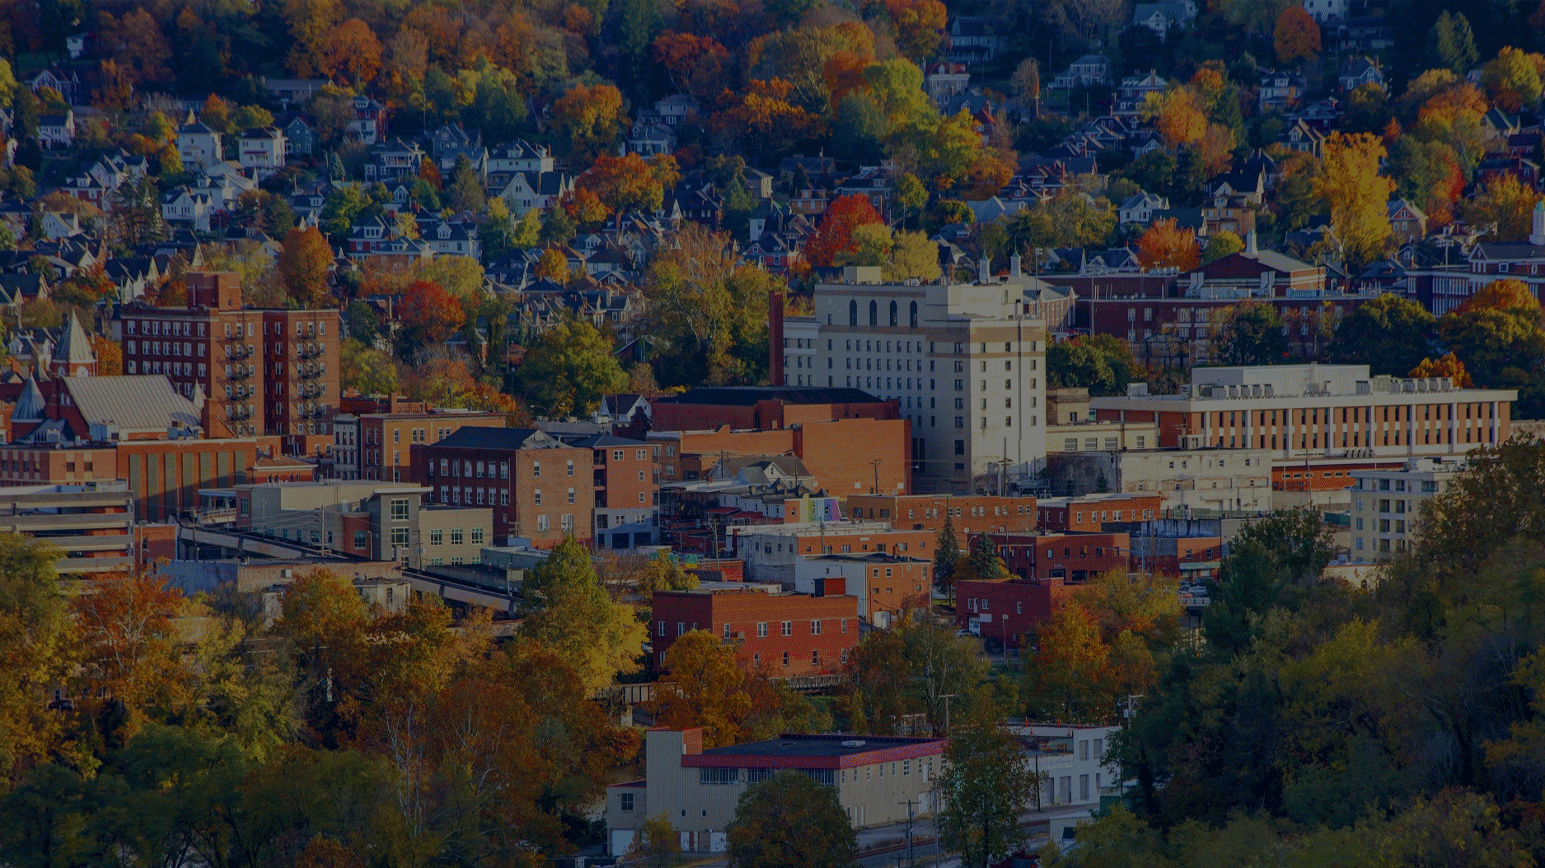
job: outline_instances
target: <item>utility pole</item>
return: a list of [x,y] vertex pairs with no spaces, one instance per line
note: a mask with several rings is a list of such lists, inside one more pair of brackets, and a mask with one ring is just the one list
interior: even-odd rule
[[947,739],[950,732],[950,700],[955,697],[955,694],[945,694],[941,696],[945,703],[946,716],[945,723],[945,734]]
[[909,798],[903,802],[897,804],[904,804],[907,809],[907,817],[906,840],[907,864],[915,867],[913,820],[914,822],[913,801]]

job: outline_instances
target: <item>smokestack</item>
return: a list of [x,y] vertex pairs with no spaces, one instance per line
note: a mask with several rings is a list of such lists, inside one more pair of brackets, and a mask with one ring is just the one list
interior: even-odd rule
[[1010,273],[1013,278],[1017,278],[1021,277],[1021,258],[1020,254],[1016,252],[1010,258]]
[[990,282],[990,259],[984,254],[979,261],[978,280],[979,284],[986,284]]
[[1258,253],[1256,232],[1252,229],[1247,234],[1246,247],[1245,254],[1249,256],[1256,256]]

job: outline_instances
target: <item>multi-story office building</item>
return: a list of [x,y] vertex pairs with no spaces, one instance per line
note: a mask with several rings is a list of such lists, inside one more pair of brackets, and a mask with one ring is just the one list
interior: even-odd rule
[[1394,456],[1459,455],[1479,445],[1502,442],[1510,436],[1510,406],[1517,396],[1516,390],[1455,387],[1449,378],[1400,378],[1371,376],[1367,365],[1306,365],[1200,368],[1192,369],[1192,382],[1178,394],[1164,396],[1141,394],[1091,399],[1091,408],[1101,421],[1155,422],[1161,448],[1269,450],[1274,461],[1320,457],[1383,458]]
[[494,533],[500,543],[508,536],[525,537],[537,548],[552,548],[570,534],[586,546],[592,543],[595,500],[592,449],[572,446],[537,429],[464,427],[435,443],[412,445],[413,480],[433,490],[432,501],[442,505],[491,507]]
[[366,480],[401,481],[411,473],[411,449],[413,445],[438,443],[462,427],[506,427],[505,414],[451,409],[436,409],[415,412],[341,413],[333,418],[332,477],[344,480]]
[[817,285],[814,294],[814,316],[780,319],[781,309],[774,311],[772,365],[790,385],[854,388],[899,401],[901,416],[911,423],[911,448],[918,489],[959,493],[998,491],[1002,482],[1039,471],[1045,455],[1044,366],[1046,331],[1043,320],[1035,317],[1033,300],[1047,284],[1018,272],[1017,261],[1007,278],[993,278],[984,260],[976,283],[883,284],[878,268],[849,267],[842,283]]
[[799,555],[884,553],[931,559],[937,538],[936,533],[927,530],[893,529],[890,523],[882,521],[818,521],[751,525],[726,528],[736,557],[743,560],[747,579],[788,584],[795,582]]
[[339,393],[340,313],[336,310],[274,310],[243,307],[239,274],[194,272],[187,275],[187,305],[183,308],[162,308],[135,302],[120,309],[125,374],[165,375],[180,393],[191,399],[197,391],[208,404],[203,416],[209,436],[283,436],[288,451],[307,454],[331,442],[329,425]]
[[1373,562],[1388,559],[1391,555],[1406,551],[1416,535],[1423,504],[1446,489],[1450,482],[1466,468],[1462,459],[1413,459],[1402,468],[1357,470],[1352,472],[1351,507],[1351,557],[1354,562]]

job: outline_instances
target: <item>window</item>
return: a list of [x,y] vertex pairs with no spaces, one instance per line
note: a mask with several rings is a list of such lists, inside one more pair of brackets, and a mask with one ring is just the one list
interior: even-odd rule
[[429,545],[436,546],[443,544],[443,531],[440,529],[431,529],[429,533]]
[[821,629],[822,623],[819,619],[811,620],[811,635],[821,635]]
[[541,465],[539,461],[534,461],[532,464],[532,476],[535,478],[541,478]]
[[792,636],[792,621],[783,621],[781,624],[781,635],[785,637]]
[[767,622],[758,622],[756,626],[756,634],[757,638],[766,638],[768,635],[768,626]]
[[484,543],[484,529],[480,527],[471,529],[471,543],[475,545],[480,545]]
[[571,487],[567,491],[567,502],[571,504],[575,503],[575,489]]
[[354,548],[357,550],[362,550],[366,548],[367,544],[367,531],[354,531]]
[[537,528],[539,532],[547,532],[550,528],[550,520],[548,514],[541,514],[537,516]]
[[567,462],[567,476],[574,476],[574,463],[572,459]]
[[739,768],[699,768],[700,785],[732,785],[739,782]]
[[410,532],[408,527],[398,527],[391,530],[391,541],[394,546],[403,546],[410,544]]
[[394,521],[406,521],[409,517],[409,501],[404,498],[400,499],[392,499],[390,502],[390,518]]
[[460,528],[456,528],[450,530],[450,545],[463,545],[463,530]]

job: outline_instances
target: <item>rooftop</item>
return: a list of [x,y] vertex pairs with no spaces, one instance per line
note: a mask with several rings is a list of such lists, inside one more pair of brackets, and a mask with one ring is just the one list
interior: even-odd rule
[[827,388],[766,386],[768,387],[707,387],[691,389],[679,395],[659,399],[656,404],[702,404],[728,406],[753,406],[762,401],[780,401],[784,403],[800,405],[832,403],[883,403],[884,400],[860,389],[839,387]]
[[936,744],[942,747],[944,739],[867,736],[861,737],[837,734],[784,734],[774,739],[702,751],[704,756],[785,757],[842,757],[899,747]]

